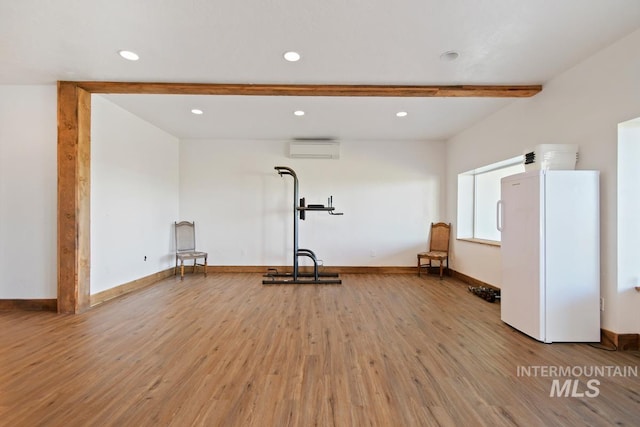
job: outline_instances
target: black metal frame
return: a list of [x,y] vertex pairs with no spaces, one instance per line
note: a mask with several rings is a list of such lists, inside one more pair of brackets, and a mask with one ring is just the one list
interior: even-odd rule
[[[298,241],[298,223],[299,219],[305,220],[306,212],[313,211],[325,211],[332,215],[342,215],[342,213],[337,213],[332,205],[332,195],[328,200],[328,206],[320,205],[311,205],[307,206],[304,198],[299,199],[299,185],[297,176],[294,170],[288,167],[282,166],[276,166],[275,169],[280,176],[288,175],[293,177],[294,181],[293,210],[293,269],[292,273],[280,273],[275,269],[271,269],[263,276],[269,280],[263,280],[262,284],[341,284],[338,273],[319,272],[317,255],[310,249],[299,248]],[[313,262],[314,266],[313,273],[303,273],[299,271],[299,263],[298,258],[302,256],[310,258]]]

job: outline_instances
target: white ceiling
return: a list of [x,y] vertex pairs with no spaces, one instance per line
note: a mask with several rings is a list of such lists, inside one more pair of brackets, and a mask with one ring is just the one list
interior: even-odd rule
[[[264,0],[222,1],[218,0],[0,0],[0,84],[51,84],[58,80],[226,83],[449,85],[454,84],[542,84],[604,47],[640,27],[640,1],[634,0]],[[515,100],[479,98],[362,98],[141,95],[107,95],[110,100],[181,138],[223,138],[278,139],[300,137],[333,137],[344,139],[446,139]],[[121,49],[136,51],[142,58],[136,62],[125,61],[116,54]],[[281,54],[290,49],[300,52],[303,58],[295,64],[284,61]],[[454,62],[441,61],[440,53],[451,50],[459,51],[460,57]],[[190,113],[191,108],[201,108],[206,113],[197,117]],[[293,110],[304,109],[304,117],[293,117]],[[408,117],[396,118],[396,111],[408,111]]]

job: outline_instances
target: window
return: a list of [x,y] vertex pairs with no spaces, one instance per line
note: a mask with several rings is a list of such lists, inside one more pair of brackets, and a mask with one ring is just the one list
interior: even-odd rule
[[500,181],[504,177],[525,171],[522,155],[466,172],[458,175],[458,210],[457,239],[474,239],[488,241],[500,242],[501,238],[500,233],[496,227],[496,215],[497,203],[500,198]]

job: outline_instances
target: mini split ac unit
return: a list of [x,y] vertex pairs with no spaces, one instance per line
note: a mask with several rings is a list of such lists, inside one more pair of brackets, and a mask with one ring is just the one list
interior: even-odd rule
[[302,141],[292,141],[289,145],[289,158],[296,158],[319,159],[339,159],[340,151],[340,146],[339,142],[333,141],[317,140],[319,141],[309,140]]

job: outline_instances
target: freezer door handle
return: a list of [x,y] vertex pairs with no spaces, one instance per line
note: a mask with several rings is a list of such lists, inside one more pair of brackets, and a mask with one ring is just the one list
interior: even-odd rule
[[502,200],[498,200],[496,206],[496,224],[497,230],[501,232],[503,228],[502,219],[502,206],[503,202]]

